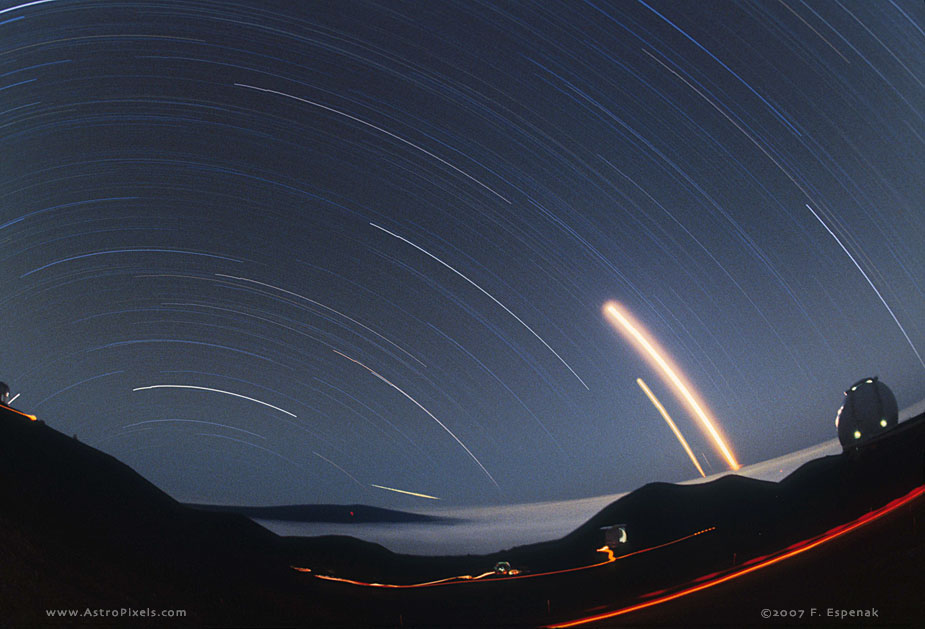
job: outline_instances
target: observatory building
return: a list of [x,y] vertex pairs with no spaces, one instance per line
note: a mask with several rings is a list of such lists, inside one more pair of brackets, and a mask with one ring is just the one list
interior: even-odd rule
[[845,392],[845,401],[838,411],[836,418],[836,424],[839,440],[844,449],[861,446],[898,424],[898,407],[895,397],[889,388],[875,377],[859,380]]

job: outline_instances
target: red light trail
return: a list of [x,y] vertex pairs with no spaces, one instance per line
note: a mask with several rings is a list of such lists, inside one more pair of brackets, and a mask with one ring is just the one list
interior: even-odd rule
[[[642,549],[616,557],[611,549],[607,545],[595,550],[607,555],[607,560],[600,562],[583,566],[539,573],[523,574],[518,570],[511,570],[507,576],[497,578],[489,581],[535,578],[562,574],[587,570],[603,566],[619,560],[676,544],[708,532],[714,531],[716,527],[710,527],[659,545]],[[412,584],[392,584],[372,583],[312,573],[312,569],[293,566],[289,566],[293,569],[300,572],[309,573],[320,579],[360,586],[369,587],[399,589],[408,589],[466,583],[470,583],[496,574],[493,570],[476,576],[462,575],[427,582]]]
[[[752,559],[737,570],[712,579],[651,600],[612,611],[567,622],[546,625],[546,629],[557,629],[577,626],[611,618],[672,601],[741,577],[799,555],[842,536],[876,520],[905,505],[925,494],[925,486],[920,486],[903,496],[874,511],[868,513],[853,521],[834,528],[816,537],[801,541],[773,554]],[[691,582],[693,583],[703,579],[702,577]]]

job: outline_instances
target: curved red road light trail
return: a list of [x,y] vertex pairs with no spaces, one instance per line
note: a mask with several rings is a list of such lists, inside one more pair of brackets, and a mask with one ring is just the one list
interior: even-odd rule
[[604,313],[611,325],[625,336],[635,346],[660,370],[668,384],[674,388],[700,422],[714,442],[732,470],[738,470],[740,466],[702,405],[691,391],[692,387],[678,375],[679,369],[671,364],[663,355],[665,353],[645,330],[643,326],[634,320],[631,316],[621,305],[614,301],[609,301],[603,307]]
[[608,619],[678,599],[741,577],[785,560],[789,559],[842,536],[876,520],[905,505],[925,494],[925,484],[903,496],[874,511],[868,513],[853,521],[832,529],[821,535],[795,544],[775,554],[753,559],[740,569],[670,594],[613,611],[562,623],[546,625],[545,629],[555,629],[573,627]]
[[[714,531],[716,527],[710,527],[659,545],[638,550],[615,558],[613,551],[607,545],[595,550],[607,555],[607,560],[593,564],[541,573],[523,574],[511,571],[508,576],[492,579],[488,582],[495,582],[503,580],[535,578],[587,570],[600,567],[628,557],[648,552],[676,544],[705,533]],[[290,566],[293,570],[305,573],[310,573],[319,579],[366,587],[397,589],[408,589],[469,583],[497,574],[493,571],[484,573],[476,576],[466,575],[461,575],[428,582],[412,584],[392,584],[372,583],[312,573],[310,568]]]

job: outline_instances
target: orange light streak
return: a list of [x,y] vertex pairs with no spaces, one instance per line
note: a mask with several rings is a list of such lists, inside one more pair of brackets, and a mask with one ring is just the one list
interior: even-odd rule
[[687,442],[663,406],[646,384],[641,378],[637,378],[636,382],[654,405],[665,420],[681,444],[702,477],[706,477],[704,472]]
[[4,408],[15,413],[27,418],[31,421],[37,421],[37,417],[35,415],[31,415],[10,407],[5,405],[3,405]]
[[[540,573],[524,574],[519,570],[512,570],[508,576],[500,577],[489,581],[535,578],[587,570],[600,567],[628,557],[660,549],[715,530],[714,526],[659,545],[638,550],[615,558],[614,552],[607,545],[595,550],[607,555],[607,560],[589,565]],[[366,587],[401,589],[407,589],[468,583],[496,574],[493,570],[477,576],[465,575],[456,576],[428,582],[413,584],[386,584],[365,582],[343,578],[317,574],[311,575],[320,579]],[[302,572],[312,572],[311,569],[291,566],[292,569]]]
[[610,322],[619,331],[625,332],[627,337],[660,369],[667,382],[674,387],[712,438],[732,470],[738,470],[740,466],[716,428],[714,423],[703,409],[703,404],[698,401],[691,391],[691,387],[677,374],[678,369],[670,364],[662,355],[664,351],[660,352],[656,342],[645,332],[643,326],[637,322],[633,321],[629,313],[614,301],[609,301],[604,306],[604,312]]
[[776,555],[767,555],[753,560],[749,566],[701,584],[691,587],[648,601],[613,611],[563,623],[547,625],[546,628],[553,629],[572,627],[615,617],[671,601],[733,580],[801,554],[853,531],[882,517],[925,494],[925,484],[903,496],[874,511],[868,513],[853,521],[834,528],[821,535],[793,545]]

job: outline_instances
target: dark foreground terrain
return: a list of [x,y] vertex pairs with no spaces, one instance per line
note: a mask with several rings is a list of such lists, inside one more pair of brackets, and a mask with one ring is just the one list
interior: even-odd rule
[[[598,616],[602,625],[851,625],[922,626],[925,543],[925,415],[914,418],[858,452],[813,460],[778,484],[730,476],[703,485],[650,484],[616,501],[564,538],[485,556],[421,557],[397,555],[377,545],[346,537],[284,538],[270,533],[241,514],[191,508],[178,503],[119,461],[14,411],[0,408],[0,625],[225,626],[545,626]],[[625,523],[630,542],[603,551],[603,526]],[[452,580],[457,575],[481,576],[499,561],[507,561],[521,574]],[[419,587],[377,587],[370,583],[409,586],[437,580],[441,583]],[[166,610],[184,610],[181,617],[151,617]],[[50,610],[75,610],[75,617],[49,616]]]

